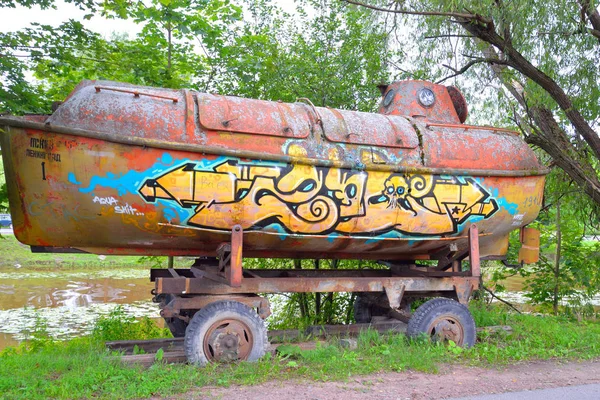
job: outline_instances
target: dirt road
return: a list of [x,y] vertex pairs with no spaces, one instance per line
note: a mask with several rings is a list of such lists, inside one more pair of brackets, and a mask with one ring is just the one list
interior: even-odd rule
[[499,393],[595,383],[600,383],[600,360],[589,362],[567,362],[548,361],[514,365],[496,369],[475,368],[460,366],[444,366],[439,374],[429,374],[414,372],[386,373],[350,378],[344,382],[324,382],[280,381],[270,382],[254,386],[234,386],[227,388],[206,387],[176,397],[176,399],[259,399],[263,400],[274,399],[341,399],[345,400],[364,399],[399,399],[420,400],[439,399],[484,394]]

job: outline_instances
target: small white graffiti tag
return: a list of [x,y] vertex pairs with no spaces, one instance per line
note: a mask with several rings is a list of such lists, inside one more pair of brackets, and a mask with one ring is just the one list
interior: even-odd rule
[[116,205],[118,202],[118,200],[113,197],[101,197],[95,196],[93,200],[94,203],[98,203],[102,205]]
[[144,214],[138,211],[138,210],[127,203],[123,206],[115,206],[115,211],[117,214],[138,215],[142,215]]
[[523,224],[523,219],[524,221],[525,214],[515,214],[513,218],[512,226],[519,226]]
[[114,211],[118,214],[134,215],[141,216],[145,214],[139,211],[128,203],[124,205],[119,205],[119,200],[113,197],[102,197],[94,196],[93,202],[103,205],[114,206]]

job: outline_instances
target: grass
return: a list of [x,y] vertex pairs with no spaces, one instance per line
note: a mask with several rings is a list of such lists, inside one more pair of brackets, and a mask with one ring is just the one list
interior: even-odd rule
[[[21,244],[13,235],[3,235],[0,239],[0,272],[5,272],[14,271],[18,268],[19,272],[32,271],[50,271],[103,269],[119,267],[124,268],[149,268],[156,263],[154,259],[140,262],[140,257],[134,256],[107,256],[103,259],[97,255],[91,254],[68,254],[46,253],[32,253],[29,246]],[[166,266],[166,257],[160,257],[163,266]]]
[[10,353],[0,356],[0,393],[6,398],[44,399],[49,398],[134,398],[181,393],[192,388],[210,385],[225,386],[236,384],[248,385],[276,379],[305,378],[317,381],[338,380],[354,375],[389,370],[402,370],[408,368],[424,371],[435,371],[435,364],[446,352],[445,348],[423,344],[409,345],[404,338],[398,336],[382,337],[375,334],[367,336],[357,351],[346,351],[334,345],[323,346],[314,350],[301,352],[300,357],[293,359],[284,357],[266,358],[256,363],[243,363],[223,366],[213,365],[203,368],[181,365],[156,364],[148,369],[126,366],[113,359],[91,338],[74,340],[66,343],[52,343],[29,353]]
[[309,351],[291,351],[255,362],[226,365],[210,365],[206,368],[158,363],[147,369],[122,364],[104,349],[102,342],[108,338],[135,339],[154,337],[165,332],[147,323],[137,324],[123,316],[114,315],[100,321],[98,327],[91,336],[64,342],[54,342],[41,338],[15,349],[9,349],[0,354],[0,392],[4,398],[141,398],[153,396],[167,396],[208,385],[225,386],[233,384],[251,385],[271,380],[282,380],[296,378],[318,381],[343,380],[352,376],[381,372],[412,370],[435,373],[441,363],[456,363],[488,367],[544,359],[592,359],[600,356],[600,323],[593,321],[578,322],[561,317],[511,314],[499,307],[489,307],[473,303],[472,311],[479,326],[503,324],[512,326],[513,334],[500,333],[480,336],[481,341],[471,349],[465,350],[452,345],[444,346],[421,341],[411,341],[400,335],[381,335],[373,331],[364,332],[359,336],[357,350],[340,348],[335,340]]
[[[38,271],[50,271],[57,272],[64,271],[97,270],[115,268],[136,268],[143,269],[167,267],[167,256],[110,256],[102,257],[94,254],[44,253],[32,253],[29,246],[22,244],[12,235],[2,235],[0,239],[0,272],[12,272],[18,269],[19,272]],[[259,268],[281,266],[281,261],[277,260],[255,259],[244,259],[245,265],[250,268]],[[193,262],[194,257],[175,257],[174,263],[176,268],[189,267]]]

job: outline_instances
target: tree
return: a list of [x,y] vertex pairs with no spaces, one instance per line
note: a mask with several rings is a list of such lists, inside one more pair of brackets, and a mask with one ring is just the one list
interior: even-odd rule
[[[435,0],[394,2],[392,8],[353,0],[343,0],[347,3],[398,16],[413,27],[412,40],[432,39],[432,43],[424,45],[437,49],[421,60],[410,60],[418,66],[445,65],[451,72],[450,77],[461,79],[476,77],[485,81],[484,85],[499,81],[505,89],[499,91],[498,100],[503,104],[503,110],[522,131],[527,142],[544,150],[552,159],[552,163],[562,169],[592,201],[597,210],[600,206],[600,181],[599,177],[600,139],[597,132],[600,113],[600,14],[590,0],[580,0],[576,2],[534,2],[527,0],[506,1],[500,0],[459,0],[450,2]],[[443,71],[434,67],[431,71],[431,77],[442,77]]]
[[518,127],[528,143],[547,152],[540,157],[554,170],[547,178],[544,207],[535,225],[542,233],[542,252],[540,262],[529,269],[520,270],[527,278],[527,295],[533,303],[549,305],[556,314],[561,302],[567,299],[572,306],[584,304],[600,291],[600,282],[597,270],[599,251],[597,243],[584,241],[586,234],[600,231],[600,140],[598,136],[600,109],[600,16],[596,7],[588,0],[573,2],[545,2],[489,0],[479,1],[460,0],[449,2],[436,0],[393,2],[390,7],[374,1],[366,2],[343,0],[347,3],[379,11],[384,22],[392,21],[398,46],[413,46],[418,43],[418,51],[407,52],[407,62],[403,64],[410,76],[443,82],[452,79],[467,95],[476,110],[475,118],[485,123],[508,124]]
[[296,13],[292,16],[280,9],[271,2],[262,0],[248,1],[251,16],[223,47],[214,51],[219,56],[216,62],[217,73],[211,86],[217,91],[249,97],[293,102],[300,97],[308,98],[316,105],[373,111],[379,97],[378,84],[390,78],[385,65],[387,59],[393,58],[397,55],[381,44],[385,42],[386,34],[382,27],[374,23],[373,14],[367,10],[350,9],[335,0],[303,0],[297,2]]
[[[197,86],[208,73],[208,60],[213,56],[206,50],[221,47],[235,23],[241,20],[243,9],[227,0],[161,0],[141,1],[105,0],[102,4],[103,15],[109,18],[130,19],[143,26],[138,38],[143,44],[149,46],[147,54],[154,56],[160,54],[164,59],[161,72],[163,76],[160,83],[153,81],[154,85],[170,87]],[[200,48],[203,54],[198,54],[196,47]]]
[[534,225],[542,232],[541,260],[534,269],[521,269],[521,274],[526,277],[527,296],[531,302],[549,306],[555,315],[559,313],[561,303],[565,303],[569,308],[580,310],[600,291],[600,242],[585,240],[597,232],[588,230],[586,221],[581,219],[580,212],[581,203],[578,191],[564,172],[558,169],[548,175],[546,201],[547,205]]

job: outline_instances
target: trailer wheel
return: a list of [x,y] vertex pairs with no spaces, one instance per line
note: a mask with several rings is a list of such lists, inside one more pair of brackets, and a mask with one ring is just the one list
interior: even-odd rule
[[388,314],[389,308],[382,307],[377,305],[370,302],[362,295],[357,295],[354,301],[353,308],[354,316],[356,323],[370,323],[372,318],[376,316],[384,316]]
[[184,340],[184,348],[188,362],[201,366],[205,365],[210,362],[229,362],[241,360],[255,361],[261,358],[265,353],[268,343],[267,331],[264,322],[253,309],[244,304],[233,301],[219,301],[210,304],[196,313],[187,327]]
[[426,335],[434,341],[447,341],[451,340],[457,345],[463,347],[468,348],[474,345],[476,340],[476,330],[475,323],[471,314],[467,307],[453,300],[445,298],[436,298],[426,302],[418,308],[408,322],[407,333],[408,337],[416,337]]

